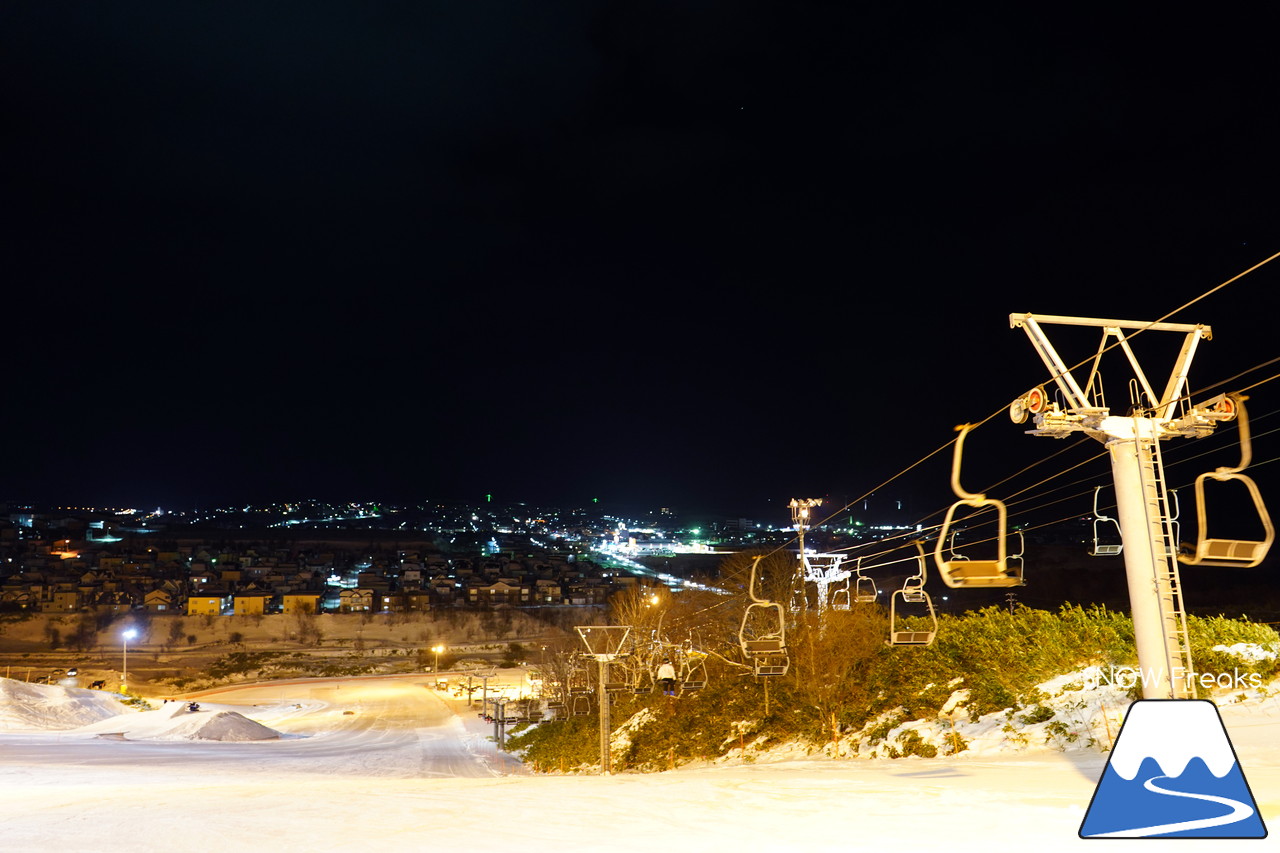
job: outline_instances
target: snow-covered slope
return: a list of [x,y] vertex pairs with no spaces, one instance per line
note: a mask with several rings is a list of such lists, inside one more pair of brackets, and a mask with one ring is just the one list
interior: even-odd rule
[[133,710],[115,695],[100,691],[69,687],[32,684],[8,678],[0,678],[0,731],[47,730],[73,729],[105,719],[128,713]]
[[141,711],[121,701],[117,695],[94,690],[35,684],[0,678],[0,731],[64,731],[90,735],[116,734],[131,739],[245,741],[279,738],[281,734],[232,710],[207,708],[192,712],[184,702],[165,703],[159,710]]

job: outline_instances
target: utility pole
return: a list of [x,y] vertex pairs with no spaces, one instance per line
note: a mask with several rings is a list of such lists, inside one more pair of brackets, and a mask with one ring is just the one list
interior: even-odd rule
[[[1195,698],[1194,674],[1178,565],[1178,549],[1161,454],[1161,441],[1176,437],[1202,437],[1213,433],[1217,423],[1235,417],[1235,400],[1222,395],[1189,407],[1184,400],[1188,369],[1200,341],[1212,339],[1209,326],[1023,314],[1010,314],[1011,328],[1023,327],[1066,404],[1051,403],[1044,387],[1036,387],[1010,405],[1010,418],[1022,424],[1033,414],[1036,428],[1028,434],[1062,439],[1080,432],[1102,442],[1110,455],[1143,693],[1145,699]],[[1155,394],[1129,343],[1136,333],[1169,332],[1184,334],[1184,340],[1162,394]],[[1102,339],[1082,386],[1059,356],[1041,328],[1045,324],[1101,328]],[[1131,367],[1129,411],[1123,415],[1112,415],[1102,390],[1098,366],[1103,353],[1119,348]]]

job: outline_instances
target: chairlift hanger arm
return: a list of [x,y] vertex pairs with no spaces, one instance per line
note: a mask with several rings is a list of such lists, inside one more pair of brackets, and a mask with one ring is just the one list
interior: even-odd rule
[[985,501],[985,494],[967,492],[961,485],[959,480],[964,440],[968,433],[975,427],[971,424],[964,424],[956,427],[958,434],[954,448],[951,484],[956,495],[962,499],[975,502],[974,506],[981,506]]

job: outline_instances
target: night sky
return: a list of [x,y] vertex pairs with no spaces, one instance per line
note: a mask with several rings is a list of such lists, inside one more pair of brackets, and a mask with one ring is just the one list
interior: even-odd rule
[[[0,499],[184,507],[313,496],[332,499],[497,498],[538,502],[604,501],[750,513],[806,495],[854,498],[951,439],[954,424],[983,419],[1047,376],[1010,311],[1154,320],[1280,250],[1275,54],[1268,27],[1204,13],[1085,17],[1063,7],[1026,9],[1004,18],[962,7],[926,16],[922,8],[868,12],[857,4],[725,2],[6,4],[0,11],[0,164],[7,382]],[[1171,319],[1215,327],[1192,372],[1203,387],[1274,357],[1279,260]],[[983,435],[993,480],[1055,448],[1003,420]],[[1280,382],[1253,390],[1256,412],[1280,409]],[[926,471],[945,491],[946,459]]]

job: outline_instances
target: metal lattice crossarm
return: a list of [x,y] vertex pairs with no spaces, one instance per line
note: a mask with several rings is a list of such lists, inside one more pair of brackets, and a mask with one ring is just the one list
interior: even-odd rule
[[598,661],[608,661],[624,655],[623,650],[631,630],[631,626],[577,626],[576,629],[587,649],[587,654]]

